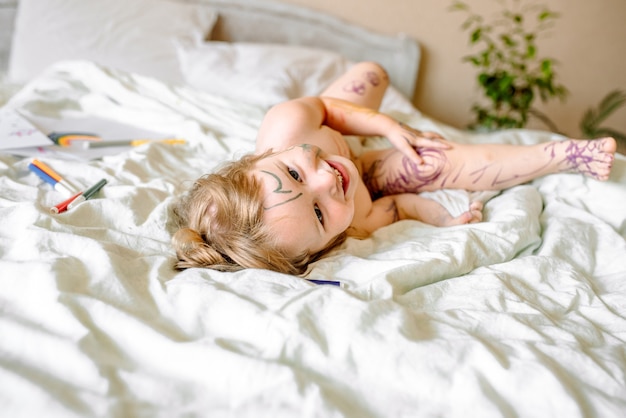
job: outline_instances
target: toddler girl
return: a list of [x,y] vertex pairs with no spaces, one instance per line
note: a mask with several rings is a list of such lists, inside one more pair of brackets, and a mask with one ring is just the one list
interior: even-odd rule
[[[471,202],[465,213],[455,217],[435,201],[419,196],[419,192],[450,188],[475,191],[504,189],[548,174],[564,172],[579,173],[600,180],[608,180],[616,146],[615,139],[579,140],[570,139],[528,146],[496,144],[459,144],[446,141],[436,133],[418,131],[378,111],[389,80],[385,72],[377,63],[365,62],[354,66],[319,96],[299,98],[274,106],[266,115],[258,132],[256,152],[198,179],[177,209],[183,226],[172,239],[178,255],[177,268],[204,267],[230,272],[243,268],[263,268],[291,274],[302,274],[310,263],[318,259],[343,242],[348,236],[365,237],[377,229],[403,219],[413,219],[438,226],[448,226],[482,221],[482,203]],[[394,145],[389,149],[369,151],[357,157],[352,154],[343,135],[384,136]]]

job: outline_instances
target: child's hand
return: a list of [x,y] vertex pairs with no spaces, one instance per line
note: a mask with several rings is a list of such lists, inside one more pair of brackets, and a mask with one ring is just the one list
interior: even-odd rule
[[419,165],[423,164],[423,160],[420,155],[420,148],[429,148],[448,149],[452,148],[451,144],[447,142],[441,135],[435,132],[427,131],[421,131],[399,122],[397,130],[388,137],[391,143],[407,157]]
[[469,210],[453,218],[446,210],[444,215],[434,224],[438,226],[450,226],[459,225],[482,222],[483,218],[483,206],[482,202],[478,201],[474,201],[470,203]]
[[469,211],[461,215],[461,217],[465,216],[467,223],[477,223],[482,222],[483,218],[483,203],[480,201],[474,201],[470,203]]

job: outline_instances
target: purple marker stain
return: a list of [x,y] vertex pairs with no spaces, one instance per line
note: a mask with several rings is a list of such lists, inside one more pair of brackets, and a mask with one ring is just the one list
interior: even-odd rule
[[395,172],[388,170],[381,171],[381,165],[384,165],[385,160],[380,160],[373,164],[369,173],[364,174],[363,179],[374,199],[388,195],[403,193],[417,193],[425,186],[433,184],[439,180],[447,163],[447,158],[442,150],[434,148],[421,148],[417,151],[426,163],[418,165],[408,158],[403,156],[401,167]]
[[569,168],[581,173],[596,177],[598,176],[597,172],[589,165],[595,161],[594,156],[598,149],[598,145],[596,142],[578,143],[570,140],[565,151],[566,155],[564,160],[567,164]]
[[603,152],[604,141],[586,141],[588,142],[568,140],[564,142],[549,143],[544,149],[549,152],[552,159],[556,158],[555,146],[565,146],[565,157],[557,163],[564,167],[563,171],[572,171],[583,174],[588,176],[598,178],[599,174],[593,166],[595,162],[600,161],[595,158]]
[[491,165],[487,165],[483,167],[468,174],[473,177],[474,177],[472,184],[476,184],[484,175],[490,166]]
[[21,137],[22,136],[28,136],[32,135],[36,132],[38,132],[34,129],[24,129],[15,131],[9,133],[9,136]]
[[370,84],[375,87],[379,85],[380,85],[381,81],[379,76],[376,72],[370,71],[365,74],[365,77]]
[[345,85],[343,88],[344,91],[354,93],[358,95],[362,96],[365,94],[366,90],[366,85],[364,82],[357,80],[353,80]]

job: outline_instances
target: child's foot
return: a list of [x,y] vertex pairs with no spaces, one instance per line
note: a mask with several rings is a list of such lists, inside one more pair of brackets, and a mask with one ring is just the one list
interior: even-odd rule
[[[613,162],[616,149],[616,141],[610,137],[590,140],[576,140],[572,139],[561,142],[562,159],[559,163],[559,167],[564,171],[579,173],[592,178],[602,181],[606,181],[609,177]],[[553,150],[558,158],[561,154],[555,148]]]

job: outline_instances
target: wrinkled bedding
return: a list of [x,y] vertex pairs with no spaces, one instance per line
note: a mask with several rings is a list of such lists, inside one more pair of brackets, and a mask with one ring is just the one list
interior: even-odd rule
[[[301,278],[260,270],[223,273],[200,269],[174,271],[172,204],[194,179],[226,160],[253,151],[255,134],[266,108],[81,62],[59,64],[27,85],[6,105],[29,115],[67,120],[96,117],[185,138],[187,145],[175,146],[153,143],[87,162],[43,153],[39,158],[84,187],[106,178],[109,182],[96,197],[59,216],[48,212],[63,197],[28,171],[29,158],[0,153],[0,403],[3,416],[87,417],[92,416],[140,417],[204,416],[333,417],[467,416],[494,417],[617,417],[626,412],[626,159],[617,157],[610,181],[602,183],[574,174],[553,175],[485,197],[485,222],[439,229],[416,221],[403,221],[382,229],[366,240],[351,239],[331,256],[314,264],[306,278],[341,281],[344,287],[316,285]],[[386,111],[418,129],[436,129],[452,141],[530,143],[554,139],[552,133],[524,130],[478,135],[444,126],[416,111]],[[471,196],[462,190],[431,194],[453,211],[464,206]],[[380,146],[385,140],[372,137],[363,146]]]

